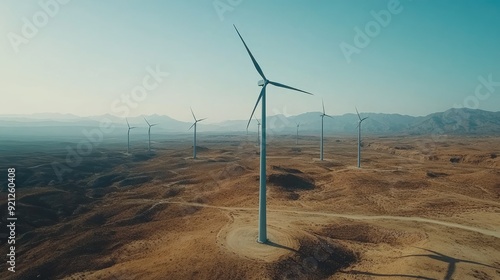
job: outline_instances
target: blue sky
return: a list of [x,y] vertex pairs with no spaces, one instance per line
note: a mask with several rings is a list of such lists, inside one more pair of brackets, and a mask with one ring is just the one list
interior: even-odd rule
[[[5,0],[0,2],[1,33],[0,50],[0,91],[4,105],[0,114],[27,114],[41,112],[69,113],[84,116],[108,113],[123,116],[146,114],[160,114],[186,121],[191,121],[190,105],[200,118],[207,117],[209,122],[248,118],[260,90],[257,84],[259,77],[232,25],[236,25],[269,79],[312,92],[314,96],[268,87],[268,115],[280,113],[291,115],[320,110],[322,97],[328,114],[335,115],[353,112],[356,105],[361,112],[376,112],[424,115],[458,106],[466,106],[493,111],[500,111],[500,84],[485,88],[477,77],[500,83],[500,1],[430,1],[387,0],[319,1],[277,0],[163,1],[75,0],[62,4],[56,0],[27,1]],[[131,96],[133,89],[141,85],[148,73],[147,68],[158,68],[169,74],[141,100],[125,106],[122,95]],[[376,26],[368,43],[347,59],[340,46],[343,42],[355,47],[355,28],[365,31],[369,25]],[[385,27],[376,22],[372,12],[386,11],[392,16]],[[52,5],[53,14],[44,22],[42,12],[47,14],[39,3],[57,3],[57,9]],[[23,30],[27,20],[38,29],[30,39],[23,35]],[[392,13],[387,5],[397,7],[398,13]],[[12,39],[25,38],[22,44]],[[223,9],[217,12],[214,3]],[[480,94],[474,94],[478,86]]]

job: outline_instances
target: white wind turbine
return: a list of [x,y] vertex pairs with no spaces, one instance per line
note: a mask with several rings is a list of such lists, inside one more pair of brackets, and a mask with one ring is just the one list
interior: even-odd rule
[[188,130],[190,130],[194,125],[194,132],[193,149],[193,159],[196,159],[196,133],[197,123],[206,119],[207,118],[200,119],[196,119],[195,115],[192,109],[190,108],[192,114],[194,119],[194,123],[192,124]]
[[254,119],[258,122],[257,123],[258,127],[257,140],[258,145],[260,146],[260,128],[261,124],[257,118]]
[[361,125],[362,121],[366,120],[369,117],[361,118],[359,113],[356,107],[355,108],[359,119],[357,127],[358,127],[358,154],[357,167],[360,168],[361,154]]
[[151,150],[151,139],[150,137],[151,127],[156,125],[158,124],[150,124],[145,117],[144,119],[148,125],[149,126],[148,131],[148,152],[152,151]]
[[296,129],[297,127],[296,132],[296,145],[298,145],[298,135],[300,123],[296,123]]
[[130,126],[127,118],[126,117],[126,121],[128,126],[128,132],[127,137],[128,141],[127,150],[127,154],[129,154],[130,146],[130,130],[135,128],[137,127],[132,127]]
[[324,119],[325,115],[327,117],[333,118],[332,116],[328,115],[325,113],[325,109],[323,99],[322,101],[322,105],[323,113],[319,116],[321,116],[321,133],[320,150],[320,160],[323,161],[323,156],[324,138]]
[[233,25],[250,57],[257,71],[262,78],[258,83],[262,88],[247,125],[247,130],[259,102],[261,102],[261,122],[262,128],[261,132],[260,153],[260,178],[259,201],[259,230],[257,242],[262,243],[266,243],[267,241],[266,201],[266,86],[269,84],[279,87],[297,91],[312,95],[311,93],[295,88],[279,83],[268,80],[264,74],[261,68],[250,51],[235,25]]

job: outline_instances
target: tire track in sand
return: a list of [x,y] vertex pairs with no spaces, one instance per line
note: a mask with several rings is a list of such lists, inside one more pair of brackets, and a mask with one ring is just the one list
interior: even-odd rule
[[[438,225],[451,228],[455,228],[474,232],[493,237],[500,238],[500,232],[455,223],[419,217],[413,217],[382,215],[371,215],[349,214],[344,214],[324,212],[303,211],[297,210],[275,209],[268,209],[267,212],[290,213],[288,214],[309,215],[342,218],[353,220],[388,220],[408,222],[414,222],[432,224]],[[228,207],[205,204],[197,203],[174,201],[161,201],[157,203],[176,204],[209,208],[231,211],[253,211],[257,212],[258,208],[232,207]]]

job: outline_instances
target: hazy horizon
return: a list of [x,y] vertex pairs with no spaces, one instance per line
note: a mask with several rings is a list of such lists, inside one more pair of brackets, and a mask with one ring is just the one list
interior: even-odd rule
[[[105,116],[109,115],[116,118],[122,118],[122,116],[109,113],[100,114],[96,115],[80,115],[69,113],[47,112],[36,112],[38,113],[22,114],[0,114],[0,117],[28,117],[32,116],[45,117],[44,115],[51,116],[49,115],[58,116],[68,116],[80,118],[93,118]],[[449,110],[456,109],[463,109],[461,108],[450,108],[444,111],[436,112],[432,112],[428,114],[424,115],[412,115],[403,113],[393,112],[395,113],[373,112],[359,112],[361,115],[366,114],[397,115],[406,116],[418,118],[419,117],[425,117],[431,114],[437,113],[441,113]],[[137,118],[142,118],[146,116],[151,116],[168,117],[180,121],[189,123],[193,120],[188,120],[186,121],[177,119],[167,114],[150,113],[152,114],[144,114],[130,115],[127,117],[132,119]],[[273,114],[268,114],[267,117],[275,117],[280,115],[284,115],[286,117],[296,117],[305,114],[318,113],[319,115],[322,111],[311,111],[293,115],[285,115],[281,113]],[[210,121],[210,118],[206,118],[204,122],[209,124],[225,122],[238,121],[246,121],[249,119],[223,119],[215,121]],[[342,114],[329,114],[334,117],[339,117],[350,114],[355,115],[355,111]],[[500,111],[491,111],[487,110],[477,109],[478,110],[495,113]]]
[[[43,7],[36,1],[19,1],[9,0],[0,2],[0,14],[5,21],[0,30],[4,37],[0,44],[1,74],[4,81],[0,86],[5,106],[0,114],[66,113],[82,116],[116,115],[120,117],[159,114],[190,123],[192,118],[189,108],[193,108],[197,116],[211,122],[248,119],[261,89],[257,86],[259,76],[231,24],[235,24],[269,79],[312,92],[314,97],[273,87],[268,88],[268,115],[297,115],[321,110],[321,98],[325,101],[326,113],[333,115],[353,114],[355,105],[362,112],[366,112],[422,116],[462,106],[496,112],[500,110],[500,70],[498,66],[500,54],[496,49],[500,40],[500,2],[490,1],[473,2],[466,1],[442,2],[420,1],[317,1],[313,3],[298,1],[207,1],[194,5],[185,1],[107,2],[47,0],[39,2],[51,5]],[[152,86],[141,100],[129,101],[135,87],[143,85],[146,79]],[[346,56],[346,47],[355,52]]]

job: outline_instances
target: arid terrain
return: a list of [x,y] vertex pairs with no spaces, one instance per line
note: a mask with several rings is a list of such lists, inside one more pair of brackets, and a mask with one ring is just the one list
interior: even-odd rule
[[[365,137],[360,170],[356,166],[356,138],[327,137],[325,141],[325,161],[319,161],[319,137],[302,136],[296,146],[294,137],[278,136],[268,139],[268,244],[257,244],[259,157],[255,134],[236,136],[208,136],[201,134],[198,138],[198,159],[192,159],[191,138],[153,142],[153,153],[147,153],[144,143],[132,145],[132,155],[125,154],[127,144],[104,144],[96,148],[59,181],[52,168],[51,162],[64,162],[67,155],[64,146],[50,142],[7,142],[1,151],[0,166],[17,168],[17,210],[16,272],[0,271],[0,279],[500,279],[500,137]],[[6,191],[2,188],[0,208],[6,210]],[[4,259],[8,246],[3,238],[1,248]]]

